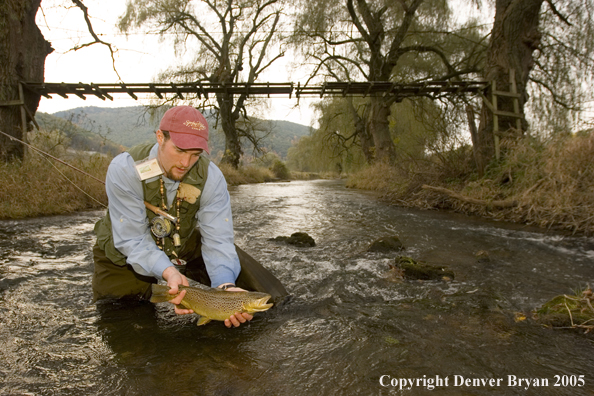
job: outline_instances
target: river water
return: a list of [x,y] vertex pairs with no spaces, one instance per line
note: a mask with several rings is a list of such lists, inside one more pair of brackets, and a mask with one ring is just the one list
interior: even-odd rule
[[[176,316],[169,304],[93,304],[91,291],[93,224],[103,213],[98,211],[62,216],[0,222],[0,395],[277,395],[594,395],[594,339],[570,330],[544,328],[532,320],[530,311],[554,296],[594,283],[594,242],[591,238],[567,236],[454,214],[398,208],[382,203],[373,194],[344,188],[340,181],[301,181],[232,187],[231,192],[237,244],[268,267],[284,284],[293,297],[284,305],[256,315],[251,324],[228,330],[218,321],[197,328],[195,315]],[[399,254],[454,270],[455,280],[390,282],[384,275]],[[366,253],[366,248],[374,239],[397,234],[407,249],[400,253]],[[309,233],[317,242],[314,248],[297,247],[268,240],[300,231]],[[490,262],[479,263],[474,254],[482,250],[489,252]],[[399,389],[404,379],[420,379],[409,389]]]

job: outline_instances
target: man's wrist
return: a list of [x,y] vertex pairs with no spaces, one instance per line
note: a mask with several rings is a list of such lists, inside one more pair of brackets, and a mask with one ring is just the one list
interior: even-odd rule
[[227,290],[228,288],[232,288],[237,286],[233,283],[229,283],[231,282],[227,283],[224,283],[218,286],[217,288],[219,288],[223,290]]
[[161,275],[163,280],[168,281],[172,274],[178,272],[174,265],[170,265],[163,270],[162,275]]

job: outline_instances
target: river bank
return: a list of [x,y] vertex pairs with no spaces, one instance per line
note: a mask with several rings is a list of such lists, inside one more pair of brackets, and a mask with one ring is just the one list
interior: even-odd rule
[[[108,202],[104,184],[92,178],[104,181],[111,158],[100,154],[91,154],[66,150],[58,145],[53,148],[38,142],[39,146],[61,160],[88,174],[86,175],[54,160],[35,152],[28,152],[23,161],[0,164],[0,219],[16,219],[65,214],[86,210],[105,209]],[[235,169],[228,165],[219,165],[229,186],[289,180],[307,180],[318,177],[314,174],[300,173],[290,174],[283,162],[278,162],[269,167],[254,165],[247,166]]]
[[[479,177],[473,169],[471,149],[463,148],[423,160],[402,159],[394,166],[377,164],[348,177],[346,187],[378,191],[386,201],[398,206],[450,211],[492,219],[536,226],[546,229],[554,229],[580,235],[594,235],[594,134],[585,134],[544,141],[528,138],[518,141],[503,141],[504,159],[488,166],[483,177]],[[82,174],[35,153],[29,153],[23,162],[0,165],[0,219],[12,219],[70,213],[81,210],[104,208],[107,201],[103,185]],[[237,170],[221,165],[229,186],[292,179],[308,179],[325,176],[290,172],[278,160],[276,166],[247,166]],[[33,143],[103,181],[111,158],[99,154],[73,153],[48,140]]]
[[594,134],[574,135],[544,142],[528,137],[519,141],[504,141],[502,147],[505,154],[502,160],[488,166],[482,178],[473,169],[471,150],[465,148],[422,161],[404,159],[393,166],[377,164],[348,178],[347,187],[379,191],[385,200],[399,206],[453,211],[485,218],[537,226],[546,229],[562,230],[581,235],[594,235],[594,144]]

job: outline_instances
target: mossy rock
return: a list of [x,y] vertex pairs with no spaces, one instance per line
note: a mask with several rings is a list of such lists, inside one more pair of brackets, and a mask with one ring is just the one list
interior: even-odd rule
[[557,327],[565,327],[586,328],[584,329],[594,328],[594,312],[592,309],[592,291],[588,289],[585,291],[572,296],[564,295],[559,295],[542,305],[535,313],[535,317],[538,322],[548,326]]
[[396,259],[396,266],[402,269],[405,279],[428,280],[441,280],[445,278],[450,280],[454,280],[454,272],[442,266],[432,266],[420,261],[416,261],[409,257],[401,256]]
[[280,242],[285,242],[289,244],[301,247],[313,247],[316,245],[314,239],[306,233],[302,232],[295,232],[290,237],[284,236],[279,236],[275,238],[270,239],[271,241]]
[[387,237],[383,237],[371,243],[371,244],[367,249],[368,252],[382,252],[384,253],[404,250],[405,248],[402,243],[397,236],[389,236]]

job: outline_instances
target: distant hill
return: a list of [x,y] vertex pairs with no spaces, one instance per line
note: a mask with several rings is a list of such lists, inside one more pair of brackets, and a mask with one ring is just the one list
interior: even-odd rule
[[[56,113],[52,115],[69,120],[85,129],[98,133],[123,146],[130,147],[141,143],[154,141],[154,131],[158,129],[159,119],[152,120],[145,108],[140,106],[115,108],[81,107]],[[287,152],[294,141],[301,137],[309,134],[309,127],[299,124],[282,120],[265,120],[253,119],[262,138],[260,146],[277,153],[281,158],[286,158]],[[215,157],[219,151],[224,152],[225,142],[223,134],[220,130],[210,134],[210,144],[211,157]],[[251,155],[253,151],[253,146],[247,140],[243,144],[244,154]],[[206,117],[212,132],[215,125],[213,113],[207,113]]]
[[158,126],[158,121],[151,121],[149,115],[142,106],[114,108],[103,108],[91,106],[92,107],[81,107],[69,110],[53,113],[54,116],[69,120],[75,124],[87,130],[106,136],[111,140],[129,148],[137,144],[154,141],[154,132]]
[[108,139],[100,134],[92,132],[68,120],[49,114],[41,112],[37,112],[34,117],[40,127],[48,131],[59,130],[67,136],[70,142],[69,146],[74,149],[84,151],[93,151],[114,156],[123,151],[123,146]]

